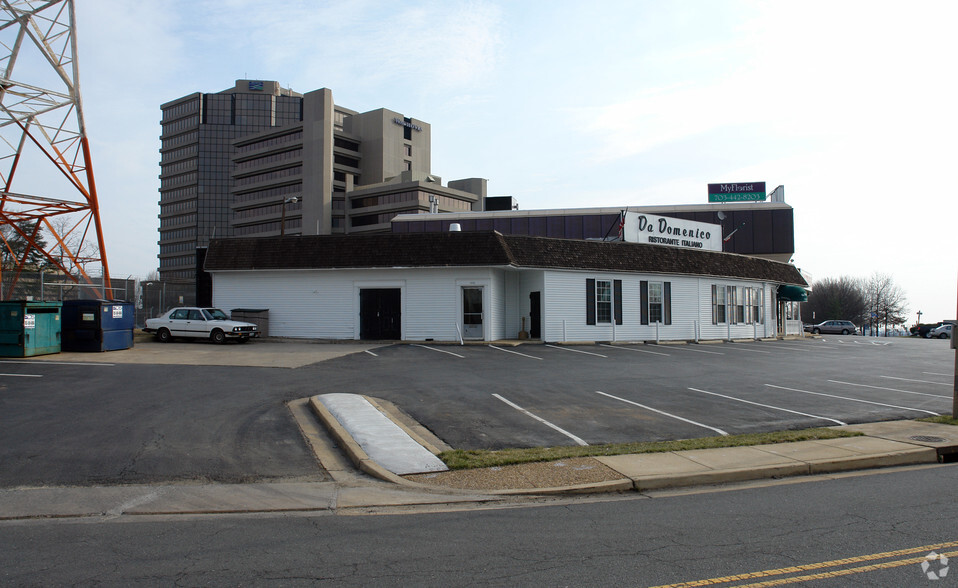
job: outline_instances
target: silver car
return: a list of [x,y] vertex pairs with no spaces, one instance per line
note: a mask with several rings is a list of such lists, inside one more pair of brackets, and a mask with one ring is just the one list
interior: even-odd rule
[[843,334],[841,335],[857,334],[857,328],[851,321],[841,320],[828,320],[805,329],[814,334]]
[[207,338],[216,343],[223,343],[228,339],[233,339],[245,343],[251,338],[258,337],[259,333],[256,324],[231,320],[222,310],[214,308],[184,307],[174,308],[157,318],[147,319],[144,331],[155,334],[156,338],[162,342],[170,342],[175,337]]
[[927,336],[930,338],[948,339],[953,336],[953,324],[944,324],[929,332]]

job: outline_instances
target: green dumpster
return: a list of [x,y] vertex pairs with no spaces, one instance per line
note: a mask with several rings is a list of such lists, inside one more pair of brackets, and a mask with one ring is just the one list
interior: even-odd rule
[[61,302],[8,301],[0,303],[0,357],[23,357],[59,353],[61,349],[61,322],[60,318]]

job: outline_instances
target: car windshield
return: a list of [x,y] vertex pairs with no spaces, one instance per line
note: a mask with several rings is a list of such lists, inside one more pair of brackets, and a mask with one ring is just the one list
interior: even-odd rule
[[225,314],[222,310],[214,308],[207,308],[203,310],[204,315],[210,320],[228,320],[229,317]]

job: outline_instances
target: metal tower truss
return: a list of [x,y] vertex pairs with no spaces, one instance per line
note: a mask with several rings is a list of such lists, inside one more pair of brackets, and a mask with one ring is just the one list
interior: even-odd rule
[[0,0],[0,191],[1,250],[9,262],[0,271],[14,272],[13,280],[5,280],[7,297],[29,262],[62,272],[73,280],[94,284],[86,268],[99,265],[102,270],[102,294],[111,299],[109,276],[89,145],[85,130],[78,79],[74,0]]

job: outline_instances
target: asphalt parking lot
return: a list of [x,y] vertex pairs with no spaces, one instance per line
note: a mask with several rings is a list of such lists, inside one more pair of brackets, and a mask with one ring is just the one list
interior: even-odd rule
[[328,478],[306,447],[285,403],[290,400],[327,392],[352,392],[383,398],[395,403],[451,446],[466,449],[661,440],[918,417],[950,412],[954,353],[945,341],[828,336],[820,339],[691,345],[489,346],[318,344],[257,341],[244,345],[139,342],[133,350],[96,354],[61,354],[21,360],[0,360],[0,488],[33,485],[76,485],[184,481],[323,480]]
[[860,337],[826,337],[819,339],[702,345],[474,346],[456,347],[421,345],[392,346],[323,363],[323,384],[327,391],[353,391],[381,397],[396,403],[453,447],[467,449],[608,443],[686,438],[923,417],[951,411],[954,353],[945,343],[910,339],[871,339]]

